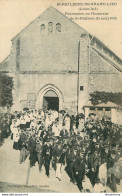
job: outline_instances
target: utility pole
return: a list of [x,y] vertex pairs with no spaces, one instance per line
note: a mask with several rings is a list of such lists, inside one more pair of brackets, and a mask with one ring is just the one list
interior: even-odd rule
[[79,106],[78,108],[79,100],[79,72],[80,58],[80,42],[79,40],[78,47],[78,66],[77,79],[77,113],[78,115]]

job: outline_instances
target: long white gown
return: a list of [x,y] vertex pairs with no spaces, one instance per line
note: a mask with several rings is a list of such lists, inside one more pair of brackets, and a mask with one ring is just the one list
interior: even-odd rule
[[70,117],[65,117],[65,128],[69,133],[70,129]]
[[99,177],[100,181],[104,181],[106,186],[107,182],[107,165],[106,164],[102,164],[101,166],[100,164],[99,171]]

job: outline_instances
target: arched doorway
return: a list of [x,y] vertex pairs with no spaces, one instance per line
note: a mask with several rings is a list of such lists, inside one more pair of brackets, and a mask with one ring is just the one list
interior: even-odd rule
[[63,99],[64,101],[62,93],[55,85],[51,84],[48,84],[44,86],[38,91],[37,96],[36,105],[36,109],[44,109],[42,110],[51,109],[55,110],[59,111],[57,110],[62,110],[63,108]]
[[52,90],[50,90],[46,92],[43,97],[43,111],[50,110],[50,109],[53,110],[59,111],[59,98],[57,94]]

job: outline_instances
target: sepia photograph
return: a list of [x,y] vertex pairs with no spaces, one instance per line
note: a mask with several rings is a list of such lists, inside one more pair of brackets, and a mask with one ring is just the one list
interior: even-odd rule
[[44,0],[0,0],[0,109],[0,193],[122,193],[122,25],[122,4],[121,0],[114,1],[112,0],[93,0],[72,1],[66,0]]

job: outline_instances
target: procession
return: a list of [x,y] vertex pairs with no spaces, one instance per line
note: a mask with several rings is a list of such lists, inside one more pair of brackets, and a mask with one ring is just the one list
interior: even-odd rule
[[3,117],[3,126],[0,128],[7,132],[3,133],[9,134],[11,140],[13,140],[13,150],[20,151],[20,154],[18,158],[19,164],[23,164],[29,157],[30,164],[30,168],[35,167],[35,164],[38,163],[38,171],[41,175],[42,170],[45,169],[45,174],[47,178],[51,178],[50,171],[53,170],[55,171],[55,178],[59,181],[63,181],[62,176],[62,170],[64,169],[69,178],[70,182],[77,186],[80,192],[106,192],[106,188],[109,187],[113,192],[117,192],[117,185],[120,185],[120,181],[122,176],[121,170],[122,164],[122,153],[121,148],[122,144],[121,131],[122,127],[118,125],[111,122],[109,118],[98,119],[96,114],[90,113],[87,119],[83,113],[76,114],[76,116],[70,115],[64,110],[59,111],[59,112],[52,110],[45,111],[41,110],[27,109],[20,111],[14,112],[9,119],[8,126],[6,126],[5,119]]

